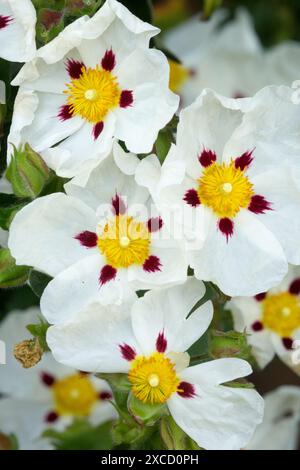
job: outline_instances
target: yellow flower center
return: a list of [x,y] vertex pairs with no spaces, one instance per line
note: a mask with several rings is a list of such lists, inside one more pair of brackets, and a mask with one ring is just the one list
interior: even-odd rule
[[262,322],[265,327],[273,331],[282,337],[290,337],[296,329],[300,328],[300,305],[298,297],[287,292],[277,294],[269,295],[262,301],[262,307],[263,311]]
[[126,268],[134,264],[141,265],[144,263],[149,256],[150,250],[151,238],[150,233],[145,223],[137,221],[132,217],[123,215],[116,216],[105,224],[104,228],[99,230],[98,239],[98,246],[101,252],[106,258],[107,263],[116,269],[121,268]]
[[82,72],[79,78],[73,79],[67,85],[68,89],[64,91],[68,96],[67,102],[73,115],[78,115],[90,122],[94,124],[102,121],[110,110],[118,106],[120,101],[121,91],[117,79],[112,73],[98,66],[94,69],[82,67]]
[[201,203],[211,208],[218,217],[225,218],[231,218],[235,216],[241,208],[246,208],[250,205],[251,197],[254,195],[253,186],[242,170],[236,167],[233,161],[228,165],[215,163],[205,168],[203,174],[198,182],[198,195]]
[[128,374],[128,378],[132,385],[132,391],[135,397],[144,403],[153,404],[164,404],[170,396],[177,391],[180,381],[176,374],[175,367],[173,363],[163,354],[157,352],[148,357],[142,356],[138,356],[132,363],[130,370]]
[[68,376],[60,380],[54,382],[53,389],[53,393],[55,405],[55,412],[60,415],[70,415],[80,417],[86,416],[90,414],[92,408],[98,400],[98,394],[94,386],[88,377],[82,374],[73,374],[75,375]]
[[182,87],[187,80],[189,76],[189,71],[182,65],[173,60],[169,59],[168,62],[169,62],[170,70],[169,87],[172,91],[176,93],[180,91]]

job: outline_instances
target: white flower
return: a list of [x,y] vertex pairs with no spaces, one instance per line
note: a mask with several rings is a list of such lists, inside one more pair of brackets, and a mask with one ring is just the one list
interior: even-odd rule
[[45,353],[41,361],[31,369],[23,369],[13,356],[13,349],[15,344],[31,336],[25,327],[29,324],[37,322],[39,312],[38,308],[32,308],[24,312],[20,311],[10,312],[6,319],[0,324],[0,339],[6,343],[6,365],[0,365],[0,394],[4,395],[0,400],[0,432],[17,436],[21,449],[43,449],[51,447],[49,442],[41,437],[42,432],[47,428],[62,430],[76,418],[88,418],[91,424],[98,424],[115,418],[116,414],[113,407],[107,400],[112,398],[110,389],[106,382],[90,375],[82,373],[57,363],[53,358],[51,353]]
[[36,52],[35,37],[36,12],[31,0],[0,0],[0,57],[13,62],[26,62],[34,58]]
[[[1,178],[0,179],[0,193],[8,194],[12,193],[12,189],[10,183],[3,177]],[[3,247],[7,247],[8,235],[8,231],[4,230],[0,228],[0,246]]]
[[202,447],[209,449],[240,449],[248,442],[257,424],[261,421],[263,412],[263,401],[256,391],[250,389],[232,388],[221,384],[251,374],[251,367],[247,362],[239,359],[221,359],[189,367],[190,358],[187,351],[207,329],[212,319],[213,311],[211,302],[207,302],[188,315],[205,292],[204,284],[191,277],[184,285],[146,293],[144,297],[135,302],[130,315],[129,309],[124,313],[112,312],[109,308],[96,304],[83,311],[76,321],[68,325],[58,325],[48,328],[47,340],[56,360],[68,365],[87,368],[92,372],[125,373],[131,386],[131,393],[142,402],[150,404],[165,404],[177,424]]
[[299,243],[300,217],[299,167],[300,137],[299,127],[300,107],[292,102],[293,90],[286,87],[271,87],[261,90],[255,97],[238,100],[224,98],[206,89],[195,103],[181,112],[177,136],[177,144],[172,147],[162,167],[152,156],[142,160],[136,172],[137,182],[148,187],[163,214],[173,213],[179,227],[183,227],[189,253],[189,261],[198,279],[214,282],[227,295],[254,295],[275,286],[282,280],[288,269],[287,260],[293,264],[300,264],[300,247]]
[[295,349],[300,348],[300,268],[290,266],[289,272],[280,285],[272,289],[266,293],[261,293],[254,297],[237,297],[232,299],[227,305],[232,311],[234,319],[235,329],[242,331],[246,330],[249,335],[248,340],[253,349],[253,353],[260,367],[264,367],[273,359],[276,354],[290,367],[300,375],[300,355],[294,350],[293,346],[294,340],[298,340],[298,346],[295,341]]
[[300,57],[300,45],[295,42],[285,42],[266,51],[262,47],[253,25],[251,15],[242,8],[237,11],[236,18],[222,26],[221,22],[229,13],[224,9],[216,11],[209,21],[201,21],[198,16],[191,19],[175,28],[166,34],[164,41],[165,46],[181,60],[181,67],[176,66],[175,62],[171,62],[171,88],[182,96],[182,102],[184,106],[191,104],[203,90],[208,87],[228,97],[234,97],[251,96],[262,88],[268,85],[291,85],[300,75],[299,61]]
[[18,145],[22,142],[28,142],[36,151],[41,152],[46,161],[59,175],[69,177],[79,173],[84,169],[91,169],[111,151],[113,137],[124,141],[129,150],[138,153],[150,153],[160,129],[170,120],[177,108],[179,98],[168,89],[169,69],[167,60],[163,53],[155,49],[149,49],[149,39],[160,31],[156,28],[143,22],[133,15],[121,4],[114,0],[107,0],[101,9],[90,19],[86,16],[80,18],[68,26],[52,41],[38,51],[36,59],[25,65],[13,83],[22,85],[17,96],[11,130],[8,142]]
[[264,420],[258,427],[251,441],[246,447],[247,450],[297,450],[300,435],[299,431],[300,419],[300,387],[286,385],[280,387],[264,396],[265,406]]
[[186,255],[181,243],[171,239],[163,220],[151,205],[151,200],[148,190],[137,185],[132,175],[121,172],[117,163],[128,173],[133,172],[138,160],[135,155],[125,153],[116,142],[113,154],[93,170],[86,181],[86,175],[82,175],[66,185],[67,195],[59,193],[40,198],[29,204],[15,216],[10,229],[9,246],[18,264],[30,265],[54,277],[44,292],[41,301],[42,312],[50,323],[69,321],[88,303],[97,300],[103,303],[117,303],[135,297],[135,290],[153,288],[184,282],[187,274],[187,266]]

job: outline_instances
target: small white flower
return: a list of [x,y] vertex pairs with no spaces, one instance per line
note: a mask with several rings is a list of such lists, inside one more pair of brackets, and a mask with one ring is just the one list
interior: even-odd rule
[[25,327],[29,324],[37,323],[39,312],[38,308],[32,308],[24,312],[20,311],[10,312],[6,319],[0,324],[0,339],[6,343],[6,365],[0,365],[0,393],[4,395],[0,400],[0,432],[7,434],[15,434],[22,450],[51,448],[50,443],[41,437],[42,432],[48,428],[62,430],[76,418],[86,418],[94,425],[116,418],[116,414],[113,407],[107,400],[112,398],[111,391],[106,382],[90,375],[75,370],[57,363],[53,358],[51,353],[45,353],[41,361],[35,366],[29,369],[23,369],[13,356],[13,349],[15,344],[31,336]]
[[237,100],[222,97],[209,90],[205,90],[195,103],[181,112],[176,145],[172,146],[162,168],[152,156],[142,160],[136,171],[137,182],[148,187],[160,209],[164,215],[174,214],[179,229],[183,227],[189,253],[189,261],[198,279],[214,282],[227,295],[254,295],[275,286],[282,280],[288,269],[288,261],[294,264],[300,264],[300,247],[299,243],[300,217],[299,167],[300,138],[299,127],[300,107],[291,101],[293,90],[287,87],[270,87],[262,90],[252,98]]
[[36,52],[35,35],[36,13],[34,6],[30,0],[0,0],[0,57],[13,62],[26,62],[34,58]]
[[168,89],[169,69],[167,59],[161,51],[149,48],[149,39],[158,33],[158,29],[140,20],[129,12],[123,5],[114,0],[107,0],[103,6],[91,19],[85,16],[80,18],[68,26],[50,43],[38,50],[37,58],[25,65],[13,83],[22,85],[17,96],[11,130],[8,142],[18,145],[22,142],[28,142],[36,151],[41,152],[46,161],[59,175],[69,177],[79,173],[84,169],[91,169],[110,152],[114,136],[125,142],[128,149],[136,153],[150,153],[160,129],[171,119],[178,106],[178,97]]
[[265,405],[264,421],[258,427],[251,441],[246,447],[247,450],[297,450],[300,434],[299,430],[300,420],[300,387],[286,385],[264,395]]
[[251,374],[251,367],[245,360],[225,358],[189,367],[189,356],[187,351],[207,329],[213,316],[212,302],[207,302],[188,315],[205,292],[204,284],[191,277],[185,284],[171,288],[147,292],[143,298],[136,301],[131,310],[122,311],[122,315],[98,304],[91,305],[87,310],[82,311],[76,322],[64,326],[58,325],[49,328],[47,338],[48,343],[56,359],[64,364],[84,368],[94,372],[121,373],[127,374],[132,394],[139,400],[147,404],[165,404],[177,424],[204,449],[239,449],[249,442],[255,428],[262,418],[263,410],[263,400],[253,389],[232,388],[222,384]]
[[296,42],[285,42],[268,50],[264,50],[256,33],[251,16],[245,9],[241,8],[237,12],[234,20],[221,24],[229,13],[224,9],[217,10],[208,21],[202,21],[196,16],[168,32],[164,39],[165,46],[179,58],[181,62],[180,68],[171,60],[171,89],[181,95],[184,107],[191,104],[203,90],[208,87],[228,97],[236,97],[251,96],[262,88],[269,85],[291,85],[300,75],[299,63],[300,59],[300,45]]
[[289,272],[280,285],[272,289],[266,293],[261,293],[253,297],[238,297],[234,298],[227,304],[229,309],[231,309],[234,317],[235,329],[242,331],[246,330],[249,335],[248,340],[253,349],[253,353],[260,367],[265,367],[273,358],[276,354],[290,367],[297,373],[300,374],[300,361],[294,360],[294,351],[293,346],[294,340],[300,341],[300,268],[290,266]]
[[126,153],[115,143],[114,154],[105,160],[87,176],[83,174],[66,185],[67,195],[59,193],[40,198],[31,203],[18,213],[14,219],[10,228],[9,247],[18,264],[30,265],[54,277],[47,287],[40,301],[43,314],[51,324],[70,320],[88,303],[97,299],[102,303],[118,303],[134,296],[136,290],[154,288],[184,282],[187,274],[186,254],[181,243],[171,239],[163,220],[151,204],[150,192],[136,184],[133,175],[126,174],[120,170],[119,165],[129,173],[134,171],[138,160],[135,155]]

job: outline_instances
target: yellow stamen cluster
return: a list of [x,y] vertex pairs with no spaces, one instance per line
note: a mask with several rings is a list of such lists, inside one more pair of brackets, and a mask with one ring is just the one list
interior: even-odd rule
[[187,80],[189,76],[189,71],[182,65],[178,63],[173,60],[169,59],[170,72],[169,87],[172,91],[176,93],[180,91],[182,87]]
[[81,417],[89,415],[98,398],[97,392],[89,377],[79,373],[77,374],[71,375],[55,382],[53,386],[53,394],[55,405],[55,412],[60,415],[69,415],[79,417]]
[[68,96],[67,102],[73,115],[78,115],[85,119],[89,122],[95,124],[102,121],[110,110],[118,106],[120,101],[121,91],[116,77],[109,71],[104,70],[98,66],[95,69],[83,67],[80,77],[76,79],[72,79],[67,85],[65,92]]
[[235,167],[233,160],[229,165],[214,163],[206,168],[198,182],[198,195],[202,204],[211,208],[218,217],[223,218],[234,218],[241,208],[246,208],[250,205],[251,197],[254,195],[253,186],[247,177],[241,169]]
[[101,252],[105,257],[108,264],[117,269],[120,268],[126,268],[134,264],[138,265],[142,265],[149,256],[151,240],[151,236],[146,224],[142,222],[137,221],[132,217],[124,215],[119,215],[108,221],[104,227],[100,232],[98,236],[98,246]]
[[269,294],[262,302],[262,312],[263,310],[262,321],[264,327],[276,333],[282,337],[290,337],[296,329],[300,328],[300,305],[298,297],[287,292],[276,294]]
[[163,354],[157,352],[148,357],[139,356],[133,361],[127,377],[132,385],[132,391],[135,397],[144,403],[153,404],[163,404],[171,395],[177,391],[180,381],[176,373],[174,364]]

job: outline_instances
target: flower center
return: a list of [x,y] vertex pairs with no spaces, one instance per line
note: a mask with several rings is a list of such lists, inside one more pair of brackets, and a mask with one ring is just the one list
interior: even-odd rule
[[116,269],[121,268],[126,268],[134,264],[141,265],[146,261],[149,256],[151,239],[150,233],[145,223],[137,221],[132,217],[123,215],[118,215],[107,222],[103,228],[100,227],[98,233],[98,247],[102,253],[106,258],[107,263]]
[[132,385],[132,391],[135,397],[144,403],[153,404],[162,404],[166,402],[170,396],[178,390],[178,386],[180,382],[179,378],[177,377],[174,364],[164,354],[155,352],[150,357],[138,356],[132,363],[131,369],[128,374],[128,378]]
[[198,182],[198,195],[201,203],[211,208],[217,216],[224,218],[231,218],[235,216],[241,208],[247,208],[254,193],[252,184],[241,169],[236,167],[232,161],[229,165],[215,163],[205,168],[202,176]]
[[119,105],[121,94],[121,90],[116,78],[112,73],[98,66],[94,69],[82,67],[82,72],[79,78],[73,79],[66,85],[68,89],[64,91],[68,96],[67,102],[73,115],[78,115],[90,122],[94,124],[103,121],[108,112]]
[[169,62],[170,70],[169,88],[174,92],[179,92],[184,84],[187,80],[189,76],[189,71],[182,65],[173,60],[169,59],[168,62]]
[[73,374],[75,375],[68,376],[60,380],[55,381],[53,388],[53,393],[55,405],[55,412],[60,415],[68,415],[80,417],[89,415],[93,406],[97,402],[98,398],[97,392],[89,378],[87,376],[80,374]]
[[284,292],[279,294],[269,295],[262,301],[262,307],[263,311],[262,322],[265,327],[273,331],[283,337],[290,337],[296,329],[300,328],[300,305],[298,297],[288,292]]

